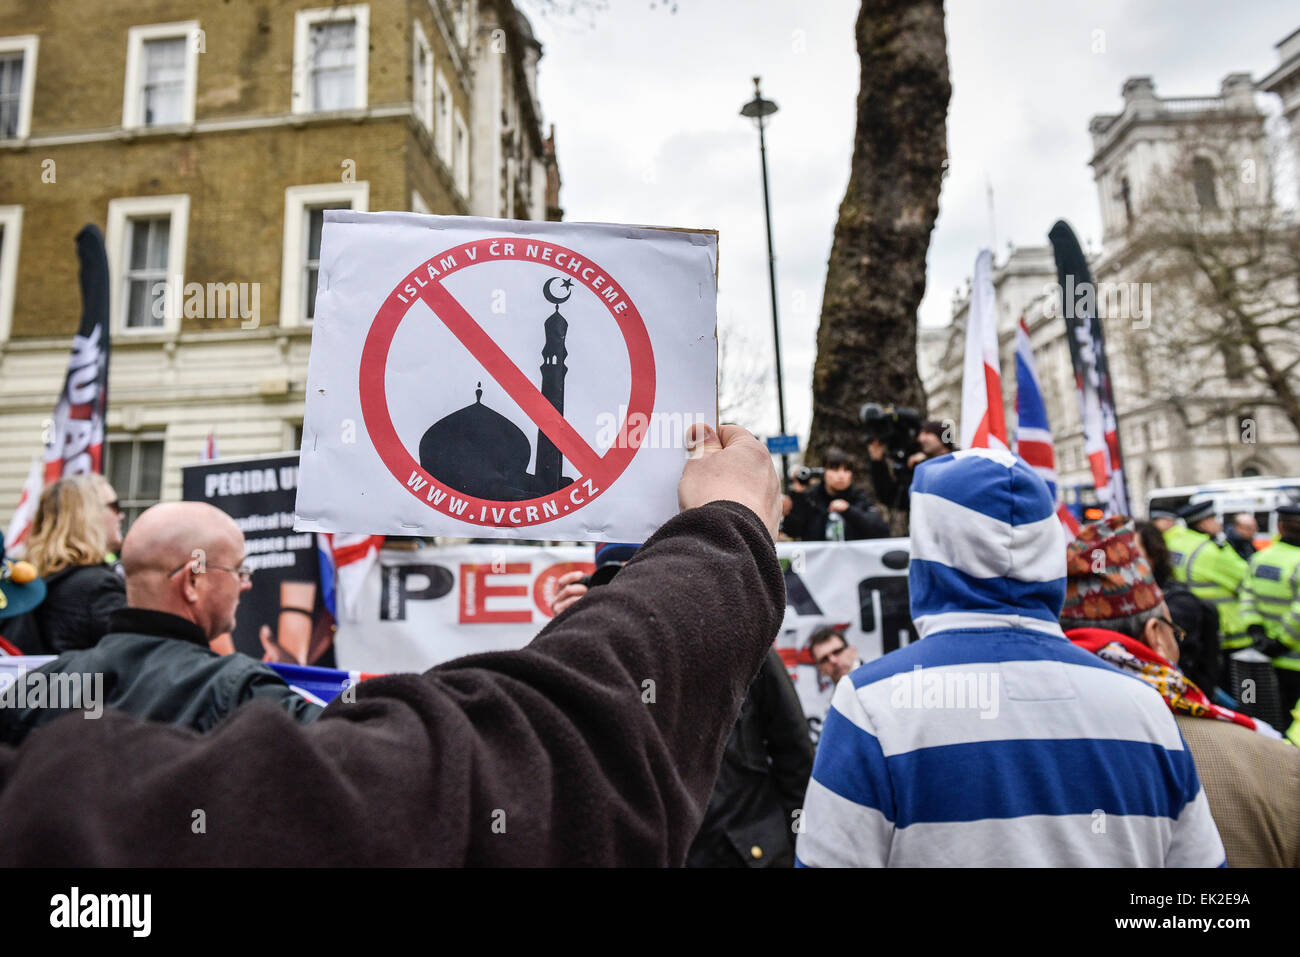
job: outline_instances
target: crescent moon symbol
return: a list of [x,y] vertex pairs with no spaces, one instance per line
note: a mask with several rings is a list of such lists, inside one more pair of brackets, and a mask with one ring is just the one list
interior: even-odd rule
[[558,298],[552,293],[550,288],[552,283],[556,281],[558,277],[552,277],[545,282],[543,292],[546,299],[556,305],[563,304],[571,295],[571,290],[565,294],[563,298]]

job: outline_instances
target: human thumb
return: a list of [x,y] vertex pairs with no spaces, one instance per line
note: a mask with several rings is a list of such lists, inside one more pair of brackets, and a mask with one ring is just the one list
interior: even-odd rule
[[721,450],[722,444],[718,435],[709,425],[702,423],[697,423],[689,429],[686,438],[686,448],[692,457],[698,457],[707,453]]

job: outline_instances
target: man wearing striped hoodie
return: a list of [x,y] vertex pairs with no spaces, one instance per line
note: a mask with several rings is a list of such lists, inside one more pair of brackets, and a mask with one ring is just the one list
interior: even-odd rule
[[911,610],[920,641],[864,665],[839,682],[822,731],[797,846],[797,864],[809,866],[1223,866],[1225,854],[1190,754],[1160,695],[1067,641],[1058,623],[1066,588],[1066,540],[1046,485],[1025,462],[1002,450],[969,449],[923,463],[916,469],[911,498]]

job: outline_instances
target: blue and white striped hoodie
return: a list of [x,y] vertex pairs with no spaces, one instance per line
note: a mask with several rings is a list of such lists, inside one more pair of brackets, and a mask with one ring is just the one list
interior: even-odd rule
[[911,489],[911,608],[920,641],[863,665],[839,683],[823,726],[796,851],[802,866],[1222,866],[1225,855],[1191,756],[1159,693],[1068,642],[1057,623],[1065,592],[1065,537],[1045,483],[1023,461],[1006,451],[972,448],[919,465]]

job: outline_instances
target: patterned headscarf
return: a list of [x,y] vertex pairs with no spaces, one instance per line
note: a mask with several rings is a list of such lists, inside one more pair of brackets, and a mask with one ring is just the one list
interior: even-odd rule
[[1061,615],[1062,620],[1083,622],[1116,619],[1146,611],[1159,605],[1165,599],[1153,576],[1149,565],[1139,550],[1133,522],[1122,515],[1112,517],[1084,525],[1077,538],[1067,546],[1067,583],[1065,603]]
[[1161,694],[1171,712],[1197,718],[1213,719],[1231,722],[1276,739],[1281,739],[1280,733],[1265,722],[1215,704],[1197,685],[1155,651],[1134,638],[1109,630],[1093,628],[1079,628],[1067,631],[1066,636],[1077,646],[1091,652],[1112,665],[1140,679]]

